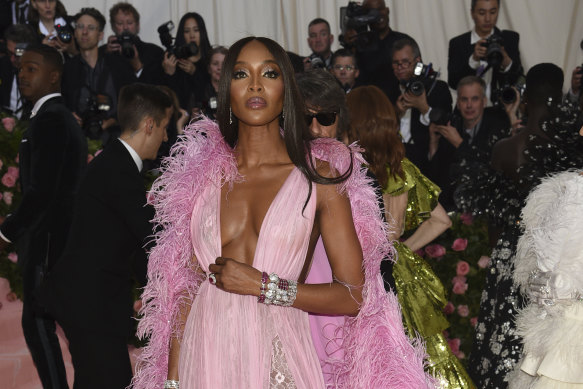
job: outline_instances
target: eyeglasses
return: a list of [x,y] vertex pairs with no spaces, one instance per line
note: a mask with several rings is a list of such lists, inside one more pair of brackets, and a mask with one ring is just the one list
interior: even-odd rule
[[309,126],[312,122],[314,117],[315,117],[319,124],[323,126],[328,126],[332,125],[336,121],[336,117],[337,113],[335,112],[320,112],[318,113],[306,113],[305,116],[305,120],[307,125]]
[[395,68],[406,68],[410,67],[413,62],[409,60],[404,60],[402,61],[394,61],[392,62],[392,66]]
[[341,71],[346,70],[347,72],[351,72],[355,70],[356,70],[356,66],[348,65],[334,65],[333,68],[338,71]]
[[94,32],[98,30],[98,26],[92,25],[87,25],[87,26],[83,24],[76,24],[75,27],[76,31],[77,30],[83,31],[85,28],[90,32]]

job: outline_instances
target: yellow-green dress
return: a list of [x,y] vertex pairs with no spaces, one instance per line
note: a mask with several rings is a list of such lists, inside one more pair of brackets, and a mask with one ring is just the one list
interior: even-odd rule
[[[395,280],[395,285],[404,320],[404,324],[410,336],[420,335],[426,343],[426,349],[429,356],[429,362],[428,371],[442,380],[442,388],[476,388],[458,359],[451,351],[442,332],[450,326],[442,311],[447,302],[446,292],[444,286],[426,261],[401,242],[395,241],[394,245],[398,254],[397,261],[393,268],[393,276]],[[414,230],[424,221],[430,218],[431,211],[437,206],[440,188],[422,174],[416,166],[405,158],[400,162],[406,178],[393,177],[389,169],[389,180],[382,193],[397,196],[407,192],[408,198],[406,213],[404,223],[406,231]]]

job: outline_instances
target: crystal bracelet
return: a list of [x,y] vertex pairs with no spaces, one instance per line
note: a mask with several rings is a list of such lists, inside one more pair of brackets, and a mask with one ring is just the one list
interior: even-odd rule
[[267,273],[263,272],[262,277],[262,282],[260,294],[258,301],[267,305],[292,306],[295,300],[297,293],[297,281],[281,279],[274,272],[267,277]]
[[179,381],[177,380],[165,380],[164,385],[164,389],[179,389]]

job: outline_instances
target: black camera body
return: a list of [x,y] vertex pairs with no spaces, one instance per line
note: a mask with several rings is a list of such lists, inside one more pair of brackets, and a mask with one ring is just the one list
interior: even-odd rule
[[308,58],[311,64],[311,67],[314,68],[324,69],[326,68],[325,61],[318,55],[314,53],[312,53]]
[[81,116],[83,120],[83,129],[87,137],[91,139],[100,139],[101,133],[103,132],[102,123],[111,108],[112,101],[110,97],[106,95],[94,93],[92,92],[88,98],[87,107]]
[[503,58],[502,50],[503,44],[503,39],[501,35],[497,34],[494,34],[487,38],[486,42],[482,43],[482,47],[486,47],[486,60],[489,66],[494,68],[498,67],[502,64]]
[[56,35],[61,42],[65,43],[69,43],[72,41],[73,35],[73,31],[69,24],[64,25],[58,24],[56,26],[55,24],[55,29]]
[[175,55],[179,59],[185,59],[198,54],[199,52],[199,47],[193,42],[187,43],[183,45],[179,46],[173,45],[174,39],[171,34],[171,32],[174,28],[174,24],[171,20],[159,26],[157,30],[159,34],[160,41],[170,55]]
[[[355,48],[358,52],[373,51],[378,49],[378,34],[373,31],[371,26],[379,21],[381,17],[380,12],[376,9],[368,9],[355,2],[350,1],[346,7],[340,7],[340,13],[341,29],[342,33],[339,37],[339,42],[343,47],[348,49]],[[347,31],[351,30],[351,38],[347,40]]]
[[439,74],[439,73],[434,70],[431,63],[426,65],[419,61],[415,66],[414,75],[411,79],[404,81],[399,82],[405,88],[405,93],[408,92],[412,93],[415,96],[420,96],[424,93],[425,89],[425,84],[427,80],[432,81],[436,80]]
[[127,31],[123,31],[122,33],[116,36],[116,41],[121,47],[121,52],[124,57],[130,59],[134,57],[134,47],[138,40],[136,36]]
[[518,98],[521,100],[525,90],[525,85],[520,83],[513,85],[507,84],[493,91],[492,92],[492,100],[496,106],[498,102],[499,103],[506,104],[510,104],[515,103],[517,99],[516,92],[517,89],[518,93]]

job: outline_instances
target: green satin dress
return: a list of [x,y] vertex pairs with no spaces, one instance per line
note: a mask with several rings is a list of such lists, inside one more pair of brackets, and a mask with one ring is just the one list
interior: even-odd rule
[[[393,268],[393,274],[398,297],[401,306],[405,326],[410,336],[420,335],[426,344],[426,349],[429,356],[428,370],[442,382],[442,388],[476,388],[458,359],[451,351],[442,332],[450,326],[442,311],[448,300],[446,294],[445,288],[428,263],[403,243],[396,240],[394,244],[399,257]],[[437,206],[440,188],[422,174],[416,166],[405,158],[401,163],[406,178],[393,177],[389,171],[389,180],[383,192],[392,196],[399,196],[407,191],[408,199],[404,224],[405,231],[413,230],[430,217],[431,211]]]

